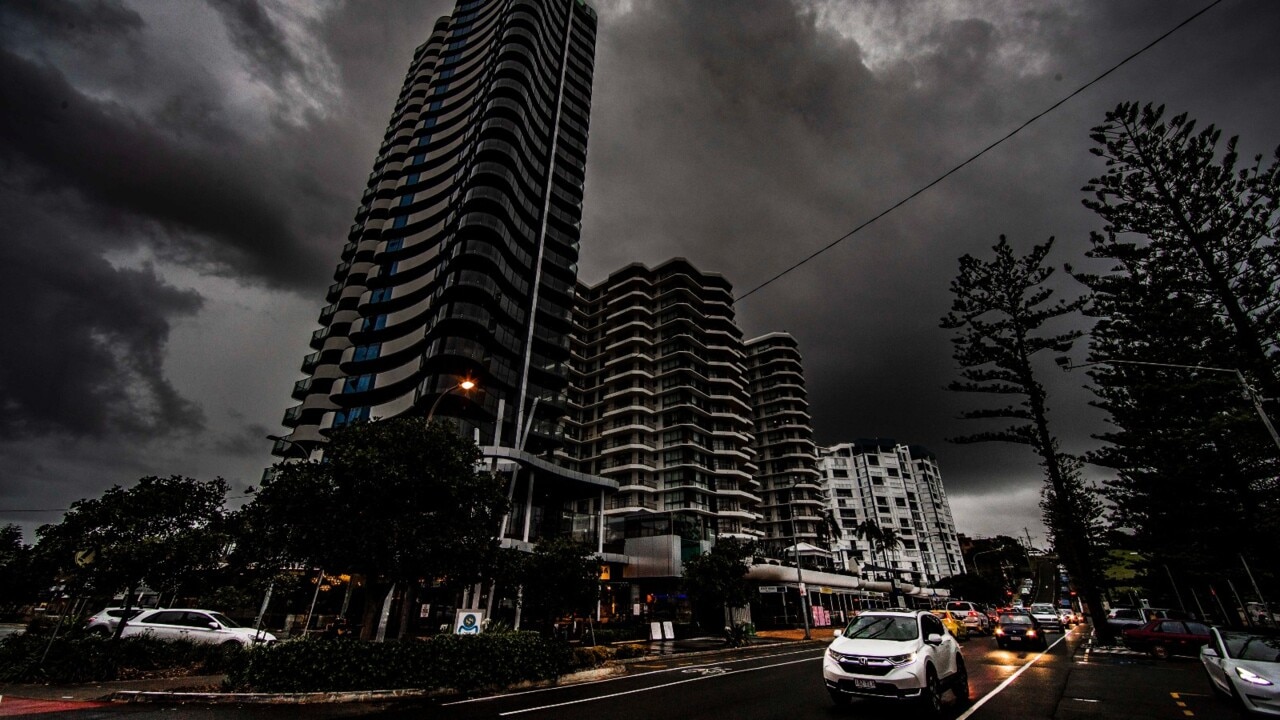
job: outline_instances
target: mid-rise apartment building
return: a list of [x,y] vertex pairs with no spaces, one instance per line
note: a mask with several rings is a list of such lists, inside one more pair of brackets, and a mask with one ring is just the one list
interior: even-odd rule
[[634,578],[665,578],[670,586],[681,573],[681,561],[709,547],[716,537],[758,538],[758,484],[753,475],[750,397],[747,390],[742,334],[735,322],[731,285],[722,276],[702,272],[678,257],[652,268],[634,263],[615,272],[597,286],[579,285],[566,435],[576,441],[558,457],[568,466],[615,481],[619,490],[605,501],[605,549],[624,554],[629,560],[625,575]]
[[808,406],[801,354],[797,343],[791,335],[778,331],[746,341],[747,373],[752,406],[756,473],[763,499],[761,505],[764,554],[791,559],[796,551],[803,548],[802,554],[817,554],[825,556],[823,514],[825,504]]
[[[927,585],[964,572],[964,565],[949,504],[944,490],[935,456],[926,449],[885,439],[871,439],[819,448],[819,464],[828,506],[843,529],[843,538],[839,542],[839,561],[851,570],[860,565],[886,569],[864,568],[864,576],[888,578],[887,568],[893,568],[897,578],[919,585]],[[868,521],[881,529],[892,529],[901,543],[896,549],[883,553],[857,531]]]

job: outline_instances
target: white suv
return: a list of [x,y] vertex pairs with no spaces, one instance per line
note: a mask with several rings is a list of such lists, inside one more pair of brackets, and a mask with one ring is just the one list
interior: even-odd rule
[[122,633],[121,637],[148,636],[163,640],[183,640],[204,644],[233,645],[251,646],[260,643],[276,643],[276,637],[268,632],[242,627],[219,612],[199,609],[159,609],[145,612],[129,620]]
[[823,673],[827,689],[836,705],[847,705],[855,697],[918,702],[925,712],[935,716],[941,712],[943,692],[949,688],[962,705],[970,700],[968,678],[960,648],[954,637],[947,633],[939,618],[927,612],[910,610],[865,611],[837,633],[824,658]]

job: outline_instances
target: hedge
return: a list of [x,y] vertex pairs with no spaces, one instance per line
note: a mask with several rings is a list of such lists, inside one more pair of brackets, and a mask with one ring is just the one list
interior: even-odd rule
[[0,682],[46,682],[60,684],[95,682],[142,677],[152,674],[177,670],[182,674],[211,674],[225,672],[235,660],[248,654],[243,648],[192,643],[187,641],[166,641],[144,636],[133,637],[115,641],[103,637],[87,636],[60,636],[49,645],[49,633],[26,632],[7,636],[0,641]]
[[369,643],[346,639],[313,639],[285,642],[257,648],[236,660],[228,670],[227,686],[236,691],[287,692],[353,691],[412,688],[428,690],[448,689],[465,692],[492,687],[506,687],[521,682],[553,678],[572,667],[575,659],[567,646],[532,632],[487,633],[475,636],[439,635],[430,639]]

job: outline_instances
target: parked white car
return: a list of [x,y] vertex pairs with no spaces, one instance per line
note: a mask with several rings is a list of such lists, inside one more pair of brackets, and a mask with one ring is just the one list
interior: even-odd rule
[[276,642],[276,637],[270,633],[240,626],[228,617],[216,611],[197,609],[158,609],[145,612],[127,622],[120,637],[124,638],[145,635],[164,640],[184,640],[198,643],[228,645],[235,644],[246,646]]
[[945,629],[939,618],[926,611],[887,610],[863,612],[839,632],[824,656],[823,675],[829,694],[836,705],[848,705],[855,697],[917,703],[925,713],[936,717],[941,712],[943,692],[950,689],[961,704],[967,703],[970,695],[968,677],[959,643]]
[[[98,612],[86,620],[86,630],[89,634],[102,635],[108,635],[114,632],[125,612],[123,608],[117,607],[109,607]],[[146,609],[134,607],[129,610],[129,617],[133,618]]]
[[1239,709],[1252,714],[1280,717],[1280,634],[1273,630],[1234,630],[1214,627],[1210,632],[1210,641],[1200,649],[1200,657],[1213,689],[1220,694],[1233,700]]

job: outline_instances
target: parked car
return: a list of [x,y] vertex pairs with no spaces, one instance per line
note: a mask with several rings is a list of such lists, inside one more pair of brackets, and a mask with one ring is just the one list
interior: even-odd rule
[[[96,613],[87,619],[85,629],[89,634],[108,635],[114,633],[125,612],[123,608],[115,607],[108,607]],[[129,609],[129,619],[133,618],[145,610],[137,607]]]
[[199,643],[228,645],[235,644],[249,646],[259,643],[276,643],[276,637],[270,633],[241,626],[217,611],[198,609],[158,609],[145,612],[128,621],[121,636],[126,637],[146,635],[165,640],[186,640]]
[[1140,627],[1125,629],[1123,633],[1123,640],[1126,646],[1136,650],[1149,652],[1157,658],[1164,659],[1173,654],[1192,656],[1196,656],[1200,648],[1210,640],[1210,628],[1205,624],[1194,621],[1170,620],[1153,620]]
[[1160,619],[1188,619],[1177,611],[1170,610],[1165,608],[1115,608],[1108,612],[1108,624],[1119,630],[1140,627],[1150,621]]
[[826,686],[835,705],[848,705],[854,697],[917,703],[932,716],[940,713],[944,691],[950,689],[961,704],[969,701],[968,676],[959,644],[945,629],[941,619],[928,612],[907,610],[866,611],[838,632],[824,656],[823,673]]
[[1274,630],[1234,630],[1215,627],[1211,629],[1210,641],[1200,649],[1200,658],[1214,690],[1221,695],[1233,699],[1241,709],[1259,715],[1280,716],[1280,634]]
[[994,631],[998,645],[1002,650],[1013,646],[1046,649],[1048,644],[1046,634],[1033,615],[1022,613],[1009,613],[1001,616],[999,624]]
[[933,610],[932,613],[941,619],[945,628],[955,637],[959,640],[966,640],[969,636],[968,626],[964,622],[954,611],[944,610]]
[[985,611],[980,608],[976,603],[967,601],[951,601],[946,603],[945,609],[954,612],[963,619],[964,623],[968,626],[971,634],[990,634],[991,625]]
[[1045,631],[1063,632],[1064,628],[1061,620],[1056,608],[1052,604],[1046,603],[1036,603],[1031,606],[1029,610],[1030,614]]

